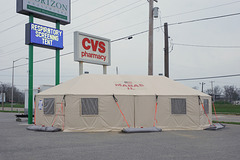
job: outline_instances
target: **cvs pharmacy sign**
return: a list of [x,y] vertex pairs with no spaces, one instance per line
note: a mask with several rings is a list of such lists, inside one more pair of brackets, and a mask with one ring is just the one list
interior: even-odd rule
[[110,60],[110,40],[105,38],[100,37],[76,31],[75,33],[74,31],[74,60],[80,62],[84,62],[98,64],[109,66],[111,64]]

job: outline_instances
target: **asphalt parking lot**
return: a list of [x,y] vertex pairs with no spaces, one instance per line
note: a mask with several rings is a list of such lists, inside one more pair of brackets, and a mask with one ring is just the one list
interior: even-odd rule
[[233,160],[240,159],[240,125],[227,125],[225,129],[214,131],[168,131],[157,133],[148,133],[126,134],[116,132],[98,133],[66,133],[62,132],[52,133],[30,131],[26,130],[26,122],[16,122],[15,119],[14,114],[8,113],[0,113],[0,160],[43,160],[47,159],[56,160],[119,160],[157,160],[161,159],[166,160],[207,160],[205,159],[214,160]]

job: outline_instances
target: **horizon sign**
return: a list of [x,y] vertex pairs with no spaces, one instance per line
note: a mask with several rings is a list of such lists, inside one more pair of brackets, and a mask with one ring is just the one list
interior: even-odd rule
[[75,33],[74,31],[74,61],[91,63],[96,64],[104,65],[106,66],[110,66],[111,64],[111,57],[110,59],[111,53],[110,55],[111,50],[110,45],[111,47],[111,43],[110,39],[108,39],[101,37],[84,33],[76,31]]
[[35,17],[49,21],[53,22],[60,21],[60,24],[64,25],[69,24],[70,24],[71,16],[70,18],[71,8],[71,0],[17,0],[17,13],[28,15],[31,13],[33,13]]
[[27,23],[26,25],[26,29],[25,36],[26,36],[25,40],[25,44],[29,45],[30,44],[41,47],[53,49],[63,49],[63,32],[64,31],[53,28],[37,24],[33,23]]

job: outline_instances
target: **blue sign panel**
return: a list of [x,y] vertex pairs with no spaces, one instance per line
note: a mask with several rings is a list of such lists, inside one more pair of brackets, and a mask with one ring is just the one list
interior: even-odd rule
[[63,32],[64,31],[53,28],[33,23],[30,23],[26,24],[26,36],[25,43],[29,45],[30,44],[37,46],[42,47],[53,49],[63,49]]

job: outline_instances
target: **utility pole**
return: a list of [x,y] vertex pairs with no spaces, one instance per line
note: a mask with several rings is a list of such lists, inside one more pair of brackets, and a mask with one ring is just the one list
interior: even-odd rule
[[165,77],[168,77],[169,79],[169,44],[168,37],[169,39],[168,32],[168,23],[164,23],[164,29],[165,43],[164,54],[165,52],[164,60],[165,58],[164,62],[166,63],[164,63],[165,67]]
[[203,86],[207,83],[202,82],[200,83],[198,83],[202,85],[202,93],[203,91]]
[[153,75],[153,0],[149,0],[149,48],[148,63],[148,75]]
[[158,2],[157,0],[149,0],[149,46],[148,61],[148,75],[153,75],[153,1]]

